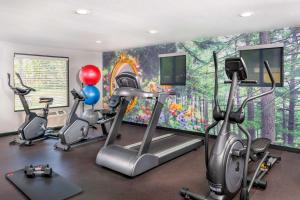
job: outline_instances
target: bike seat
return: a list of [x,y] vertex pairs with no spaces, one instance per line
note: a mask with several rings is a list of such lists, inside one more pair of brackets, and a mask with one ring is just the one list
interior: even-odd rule
[[40,100],[39,103],[52,103],[53,102],[53,98],[41,97],[38,99]]
[[271,143],[271,140],[267,138],[258,138],[254,140],[253,140],[251,144],[251,151],[255,154],[257,154],[264,153],[268,148]]
[[95,111],[101,112],[99,113],[103,116],[99,118],[102,119],[100,120],[111,118],[115,116],[116,114],[116,112],[110,109],[102,109],[98,110]]
[[17,87],[14,89],[16,89],[18,94],[22,94],[25,95],[29,93],[29,90],[27,89],[25,89]]

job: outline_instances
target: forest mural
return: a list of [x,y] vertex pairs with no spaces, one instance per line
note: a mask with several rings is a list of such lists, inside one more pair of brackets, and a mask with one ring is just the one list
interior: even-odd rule
[[[156,45],[139,48],[127,49],[121,51],[107,52],[103,53],[103,67],[104,81],[103,98],[104,102],[108,99],[110,87],[109,83],[111,71],[120,54],[124,53],[136,59],[138,63],[139,76],[141,77],[143,89],[147,91],[156,91],[159,84],[159,54],[179,52],[186,52],[187,58],[187,81],[186,86],[177,86],[173,88],[176,92],[177,96],[170,96],[166,104],[160,117],[159,126],[184,130],[194,131],[200,133],[204,133],[205,129],[212,121],[213,96],[214,80],[214,70],[212,52],[216,51],[218,55],[219,65],[219,81],[220,85],[219,94],[219,100],[224,109],[229,88],[229,84],[222,84],[226,78],[224,70],[224,59],[230,57],[239,56],[237,48],[241,46],[275,43],[279,42],[284,44],[284,86],[276,88],[275,93],[256,100],[249,103],[246,110],[246,119],[244,125],[246,126],[253,138],[262,137],[270,138],[274,144],[293,147],[300,148],[300,111],[299,95],[300,79],[300,28],[297,27],[293,28],[286,28],[260,32],[238,34],[227,36],[208,38],[201,38],[191,41]],[[139,99],[133,109],[127,113],[125,120],[138,123],[146,123],[149,118],[153,104],[151,100]],[[235,98],[235,104],[239,105],[246,96],[262,92],[269,89],[265,87],[240,87]],[[217,134],[218,127],[210,133]],[[234,131],[238,131],[237,127],[232,127]]]

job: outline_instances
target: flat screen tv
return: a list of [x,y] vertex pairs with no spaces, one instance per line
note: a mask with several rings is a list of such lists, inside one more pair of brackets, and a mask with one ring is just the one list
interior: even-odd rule
[[160,61],[160,84],[163,85],[185,85],[186,83],[186,55],[183,53],[174,53],[170,54],[163,54],[159,55]]
[[268,44],[252,46],[239,47],[238,49],[240,53],[240,55],[244,60],[247,67],[248,75],[248,80],[256,80],[258,84],[241,84],[247,86],[251,85],[261,87],[267,87],[271,86],[271,82],[266,69],[265,70],[264,61],[267,60],[270,66],[277,87],[282,87],[284,83],[284,72],[283,68],[284,58],[283,53],[284,49],[283,48],[283,44],[279,43],[272,44]]

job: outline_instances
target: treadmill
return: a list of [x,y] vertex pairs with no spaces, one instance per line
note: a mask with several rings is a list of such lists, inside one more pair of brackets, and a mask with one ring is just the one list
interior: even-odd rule
[[[116,77],[116,82],[119,87],[114,91],[114,95],[118,95],[122,98],[120,108],[115,117],[107,139],[104,145],[98,153],[97,155],[96,162],[99,165],[116,171],[131,177],[134,177],[177,157],[196,149],[200,147],[203,143],[203,139],[198,137],[193,137],[188,135],[184,135],[172,133],[159,136],[153,138],[154,131],[156,127],[164,104],[168,96],[173,94],[169,92],[162,92],[156,93],[146,92],[141,89],[138,78],[136,75],[130,72],[123,72]],[[142,141],[137,143],[125,146],[116,145],[115,142],[117,136],[129,103],[135,97],[150,99],[155,99],[155,104]]]

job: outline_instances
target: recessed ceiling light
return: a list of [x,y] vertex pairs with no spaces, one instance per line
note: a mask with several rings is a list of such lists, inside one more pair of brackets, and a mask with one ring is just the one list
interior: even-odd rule
[[159,31],[153,29],[148,31],[150,34],[157,34],[158,32]]
[[90,10],[84,9],[78,9],[74,12],[77,14],[82,15],[86,15],[90,13]]
[[101,40],[97,40],[96,42],[97,44],[101,44],[103,42]]
[[240,14],[240,17],[249,17],[253,15],[253,12],[247,11],[248,12],[244,12]]

